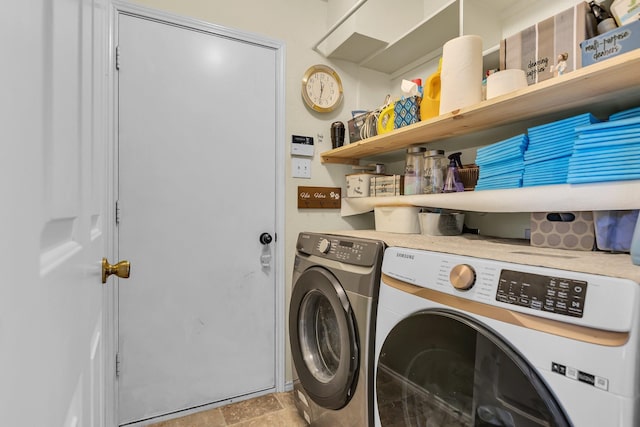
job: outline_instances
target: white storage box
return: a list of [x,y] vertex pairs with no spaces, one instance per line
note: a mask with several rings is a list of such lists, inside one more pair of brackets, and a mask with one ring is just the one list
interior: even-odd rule
[[420,228],[418,214],[421,209],[420,207],[404,206],[381,206],[374,208],[375,224],[376,231],[380,231],[409,234],[420,234]]
[[458,235],[462,233],[464,222],[464,213],[441,213],[421,212],[419,216],[420,229],[422,234],[434,236],[449,236]]
[[370,197],[370,192],[371,182],[371,178],[379,175],[368,173],[357,173],[355,174],[346,175],[347,197]]

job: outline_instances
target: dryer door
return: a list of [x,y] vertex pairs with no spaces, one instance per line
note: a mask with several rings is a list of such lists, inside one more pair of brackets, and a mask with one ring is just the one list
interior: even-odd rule
[[352,396],[357,380],[359,357],[359,349],[353,313],[346,294],[335,276],[322,267],[311,267],[302,273],[293,285],[289,316],[290,340],[293,362],[301,384],[310,397],[320,406],[330,409],[339,409],[345,406]]
[[[499,336],[487,327],[462,314],[443,310],[427,310],[403,319],[393,328],[382,345],[377,366],[376,389],[379,419],[382,425],[427,426],[494,426],[515,427],[570,426],[568,419],[553,395],[536,371],[524,358]],[[398,416],[405,418],[399,423]]]

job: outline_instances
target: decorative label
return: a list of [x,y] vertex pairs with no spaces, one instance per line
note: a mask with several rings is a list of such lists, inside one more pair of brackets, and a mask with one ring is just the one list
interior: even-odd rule
[[298,186],[298,209],[339,209],[341,206],[341,187],[314,187]]

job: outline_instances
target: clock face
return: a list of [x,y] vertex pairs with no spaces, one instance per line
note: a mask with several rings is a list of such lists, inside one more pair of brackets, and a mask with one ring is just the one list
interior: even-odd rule
[[309,107],[319,112],[328,112],[334,110],[341,102],[343,95],[342,83],[339,77],[335,71],[329,67],[322,65],[317,65],[310,68],[306,72],[302,82],[302,96]]

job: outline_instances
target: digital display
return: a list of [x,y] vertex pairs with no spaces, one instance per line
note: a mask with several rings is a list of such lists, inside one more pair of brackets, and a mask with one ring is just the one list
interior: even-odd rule
[[341,241],[340,240],[339,245],[345,247],[352,248],[354,245],[352,241]]
[[502,270],[500,276],[496,297],[497,301],[543,311],[581,318],[583,314],[588,282],[557,277],[546,276],[509,270]]

